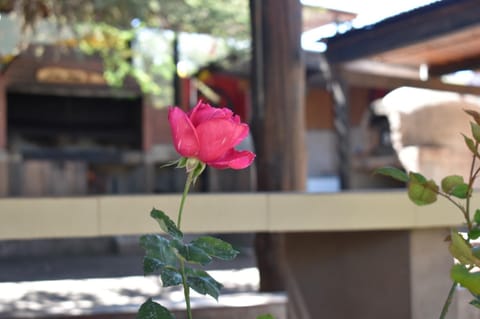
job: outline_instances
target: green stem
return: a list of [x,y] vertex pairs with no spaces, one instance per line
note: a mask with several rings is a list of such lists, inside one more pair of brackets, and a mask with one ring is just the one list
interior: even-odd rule
[[[190,298],[190,287],[188,286],[186,273],[185,270],[185,264],[184,260],[180,257],[180,271],[182,279],[182,284],[184,292],[185,301],[187,314],[187,319],[192,319],[191,303]],[[193,178],[194,172],[192,171],[188,173],[188,174],[180,204],[179,208],[177,224],[178,229],[180,229],[181,225],[183,210],[186,198],[191,186],[193,182]]]
[[187,280],[185,272],[185,264],[183,260],[184,259],[180,259],[180,268],[182,280],[182,284],[184,292],[185,301],[186,305],[187,317],[189,319],[193,319],[192,315],[190,297],[190,288],[187,283]]
[[449,308],[450,305],[453,299],[453,296],[456,290],[457,284],[458,283],[454,282],[453,283],[450,289],[447,297],[443,306],[442,311],[440,315],[439,319],[444,319],[448,312]]
[[[454,201],[449,197],[447,197],[450,201],[456,205],[462,212],[465,218],[467,226],[468,232],[472,231],[473,226],[472,222],[470,218],[470,204],[471,194],[469,194],[466,199],[465,207],[463,207]],[[455,292],[456,291],[457,283],[453,282],[446,299],[441,312],[439,319],[444,319],[447,314]],[[475,170],[476,154],[474,154],[472,160],[470,168],[469,178],[468,185],[468,190],[471,191],[476,178],[480,171],[480,168]],[[477,142],[474,149],[478,149],[478,144]]]
[[190,187],[193,181],[193,171],[188,173],[187,178],[184,189],[180,204],[178,215],[177,226],[179,230],[181,228],[181,224],[183,211],[184,206],[187,195],[190,189]]
[[[468,189],[471,193],[475,180],[478,173],[478,168],[476,172],[475,169],[476,156],[474,153],[472,160],[470,168],[470,176],[468,185]],[[466,206],[465,208],[466,212],[465,216],[468,229],[469,233],[472,230],[473,226],[472,222],[470,218],[470,198],[472,194],[469,194],[469,196],[467,196],[466,202]],[[475,148],[478,149],[478,143],[476,143]]]

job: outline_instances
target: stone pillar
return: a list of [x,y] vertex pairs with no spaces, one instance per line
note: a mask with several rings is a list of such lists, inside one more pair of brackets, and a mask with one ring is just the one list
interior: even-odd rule
[[288,313],[295,315],[288,318],[306,319],[325,318],[367,318],[412,319],[435,318],[440,314],[441,308],[450,288],[449,270],[453,262],[448,252],[444,238],[449,232],[445,229],[428,229],[420,230],[294,233],[286,234],[284,238],[289,306],[291,297],[295,298],[293,304],[296,308]]

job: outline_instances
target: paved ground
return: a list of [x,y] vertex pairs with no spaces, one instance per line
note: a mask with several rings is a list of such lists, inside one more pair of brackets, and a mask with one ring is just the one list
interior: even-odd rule
[[[8,282],[0,283],[0,318],[47,318],[60,315],[65,316],[124,313],[134,314],[143,302],[151,297],[159,300],[170,309],[183,309],[183,292],[177,288],[162,288],[156,277],[130,276],[114,278],[66,279],[57,280],[22,282]],[[247,268],[238,270],[214,270],[209,273],[217,280],[223,283],[225,287],[218,303],[213,299],[195,293],[191,294],[194,307],[245,306],[259,305],[267,302],[284,302],[284,296],[276,295],[259,295],[255,293],[258,287],[258,272],[256,268]]]
[[[0,319],[11,318],[46,318],[74,316],[104,315],[109,314],[109,318],[116,318],[113,314],[128,314],[133,318],[141,303],[151,297],[156,298],[171,309],[181,309],[183,305],[183,294],[179,288],[162,288],[157,277],[144,277],[142,267],[142,255],[140,251],[127,249],[113,254],[76,254],[68,256],[55,255],[51,256],[39,255],[35,256],[19,254],[13,258],[0,258]],[[255,260],[252,249],[247,247],[233,262],[215,262],[209,265],[209,271],[213,277],[225,286],[218,304],[213,298],[192,294],[194,307],[244,306],[267,305],[277,304],[281,307],[266,308],[270,312],[280,311],[279,318],[284,311],[285,295],[265,295],[257,294],[259,279],[258,271],[255,267]],[[239,318],[246,314],[238,314]],[[203,318],[209,318],[206,314]]]

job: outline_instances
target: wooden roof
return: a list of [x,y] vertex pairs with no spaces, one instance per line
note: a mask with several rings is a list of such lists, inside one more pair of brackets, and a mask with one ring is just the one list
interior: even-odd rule
[[480,69],[480,6],[478,0],[443,0],[384,20],[372,25],[335,36],[327,41],[328,48],[326,54],[329,61],[334,64],[345,64],[367,60],[372,63],[389,67],[394,66],[403,73],[410,72],[418,73],[418,68],[422,65],[428,66],[429,76],[434,77],[466,69]]
[[321,8],[322,7],[303,6],[302,13],[302,30],[305,31],[331,23],[336,23],[349,21],[353,20],[357,15],[354,13],[331,9]]

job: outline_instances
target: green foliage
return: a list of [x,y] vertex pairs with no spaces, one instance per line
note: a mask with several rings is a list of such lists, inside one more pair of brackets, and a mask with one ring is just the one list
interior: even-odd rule
[[136,318],[139,319],[175,319],[175,317],[166,308],[155,302],[150,298],[147,301],[142,304],[137,314]]
[[480,238],[480,229],[476,228],[473,229],[468,232],[468,238],[472,240],[474,240]]
[[402,170],[392,167],[384,167],[376,169],[374,173],[390,177],[396,180],[407,183],[409,179],[408,175]]
[[418,173],[409,173],[408,195],[410,200],[416,204],[421,206],[426,205],[433,203],[437,200],[438,187],[433,180],[428,180],[422,175]]
[[249,3],[245,0],[230,0],[227,6],[224,2],[212,0],[93,0],[71,1],[45,0],[1,0],[0,5],[1,13],[9,13],[13,11],[24,19],[25,28],[33,28],[38,21],[44,19],[55,21],[61,25],[91,23],[104,23],[119,29],[126,29],[130,28],[132,20],[137,19],[148,27],[159,28],[180,31],[211,34],[216,36],[241,38],[245,39],[249,37]]
[[471,245],[456,231],[451,231],[451,242],[449,246],[449,250],[453,257],[457,259],[461,263],[465,265],[480,265],[480,260],[475,257],[472,251]]
[[472,135],[476,143],[479,143],[480,141],[480,125],[475,123],[471,122],[471,129]]
[[275,319],[275,317],[273,315],[269,314],[264,314],[266,315],[261,315],[256,318],[257,319]]
[[[206,236],[201,236],[189,243],[184,243],[182,233],[171,219],[164,212],[154,208],[151,212],[151,217],[156,220],[160,227],[170,238],[152,234],[141,236],[140,243],[145,250],[144,264],[143,265],[145,275],[155,274],[159,274],[162,280],[163,286],[173,286],[182,284],[182,269],[184,263],[195,265],[207,265],[215,258],[226,260],[230,260],[236,257],[238,253],[230,244],[214,237]],[[201,294],[209,295],[216,299],[218,299],[222,285],[213,278],[205,271],[189,267],[185,267],[186,281],[189,287]]]
[[178,239],[182,239],[183,238],[183,234],[177,227],[173,221],[162,211],[153,208],[150,214],[151,217],[156,220],[162,230],[174,238]]
[[161,278],[163,286],[167,287],[172,286],[180,285],[182,283],[182,279],[181,274],[177,268],[169,264],[164,263],[162,260],[153,257],[145,256],[144,259],[144,272],[146,276],[151,274],[158,273]]
[[478,224],[480,224],[480,209],[476,209],[475,213],[474,214],[474,222]]
[[[129,29],[125,30],[103,23],[93,24],[77,25],[77,33],[81,35],[78,44],[79,48],[86,54],[91,55],[97,54],[103,59],[104,77],[108,84],[115,87],[119,87],[123,85],[125,79],[128,77],[135,79],[144,93],[158,95],[162,91],[156,80],[158,73],[152,72],[152,68],[148,71],[138,67],[132,63],[134,58],[139,56],[139,52],[137,52],[132,48],[132,44],[135,39],[137,29]],[[174,68],[168,64],[169,61],[164,61],[163,69],[169,69],[172,73]]]
[[212,261],[212,257],[203,250],[191,244],[186,244],[177,240],[173,240],[171,243],[173,247],[177,250],[178,255],[182,257],[184,261],[195,264],[206,265]]
[[[171,81],[176,70],[173,58],[173,39],[163,39],[170,44],[168,50],[154,50],[156,42],[149,39],[147,51],[138,52],[139,37],[135,34],[141,29],[169,30],[176,33],[181,32],[207,34],[219,39],[223,39],[222,44],[226,52],[221,58],[231,55],[248,55],[249,51],[238,48],[236,41],[248,41],[250,37],[249,4],[247,0],[230,0],[227,5],[223,2],[212,0],[93,0],[71,1],[47,0],[1,0],[0,5],[0,12],[18,17],[17,21],[23,21],[22,29],[25,35],[23,39],[19,39],[20,45],[11,52],[12,56],[16,55],[31,42],[36,42],[32,34],[40,34],[38,26],[40,21],[45,21],[52,26],[47,37],[52,44],[65,45],[71,48],[79,48],[84,54],[95,54],[103,59],[104,77],[109,86],[121,87],[126,79],[134,79],[144,94],[150,94],[152,104],[162,106],[173,103],[173,92]],[[71,34],[71,38],[65,39],[64,34]],[[53,33],[58,29],[58,34]]]
[[468,185],[464,183],[457,186],[451,191],[451,195],[461,199],[466,199],[466,198],[471,196],[471,189]]
[[222,285],[219,283],[205,271],[200,269],[186,268],[187,281],[188,285],[197,292],[204,295],[209,295],[215,299],[218,300],[218,299]]
[[468,149],[474,154],[477,156],[479,155],[477,149],[477,148],[474,141],[470,138],[464,135],[463,134],[465,143],[466,144]]
[[453,280],[469,290],[472,294],[476,295],[480,295],[480,272],[471,272],[467,267],[462,264],[457,264],[452,267],[451,272],[451,276]]
[[203,236],[193,240],[191,244],[205,251],[209,255],[216,258],[224,260],[232,260],[237,256],[239,252],[233,248],[231,244],[214,237],[208,236]]
[[175,250],[170,246],[170,240],[164,237],[157,235],[145,235],[140,238],[140,244],[145,250],[146,256],[157,260],[161,263],[165,265],[170,265],[175,266],[177,262],[177,258]]
[[441,183],[441,187],[442,191],[448,194],[449,194],[459,185],[464,184],[464,179],[462,176],[456,175],[451,175],[442,179]]
[[[475,298],[470,304],[480,309],[480,272],[472,270],[480,268],[480,247],[476,246],[472,248],[471,241],[480,238],[480,209],[476,209],[472,216],[470,211],[472,192],[472,185],[474,185],[480,171],[477,161],[480,160],[480,155],[478,151],[478,147],[480,143],[480,113],[472,110],[465,110],[465,112],[473,118],[474,122],[471,122],[471,134],[473,138],[463,135],[465,143],[472,155],[471,169],[467,183],[461,175],[450,175],[443,178],[441,182],[441,190],[433,180],[429,180],[419,173],[410,172],[408,176],[403,174],[400,170],[387,167],[376,170],[379,173],[401,181],[406,181],[408,184],[408,196],[416,205],[424,205],[436,202],[438,194],[452,203],[458,208],[463,215],[465,219],[467,238],[464,238],[461,234],[456,231],[452,231],[450,237],[449,251],[458,263],[453,266],[451,270],[451,276],[452,280],[466,288],[473,294]],[[455,290],[452,288],[449,293],[442,312],[441,318],[444,318]],[[460,203],[457,199],[463,200]]]
[[480,309],[480,297],[478,296],[476,296],[475,299],[470,302],[471,305],[479,309]]

